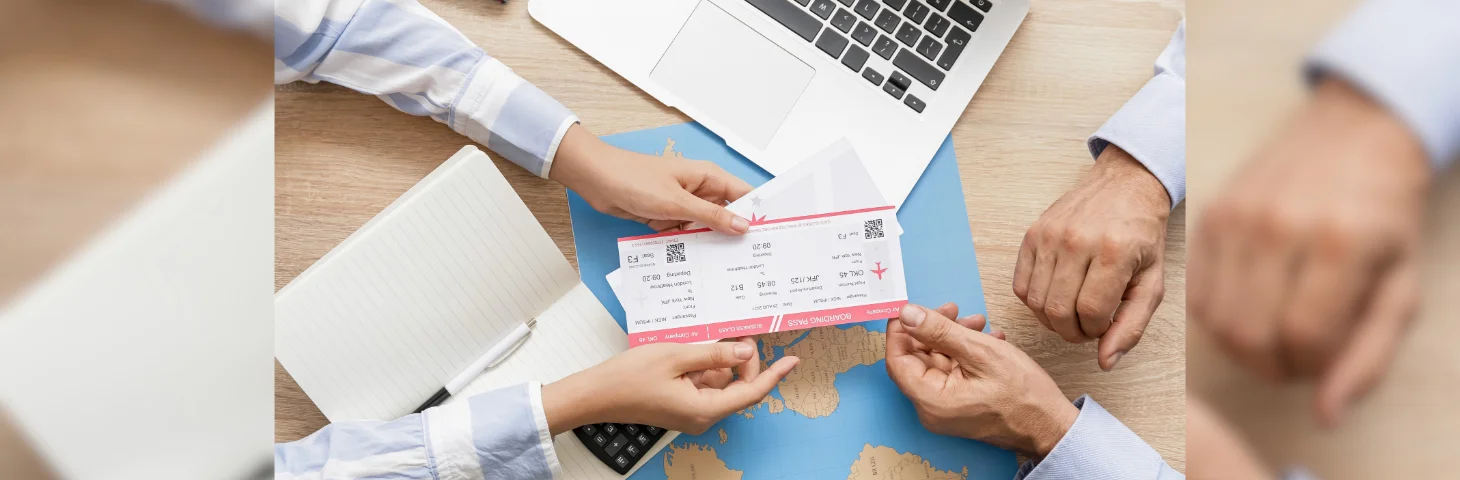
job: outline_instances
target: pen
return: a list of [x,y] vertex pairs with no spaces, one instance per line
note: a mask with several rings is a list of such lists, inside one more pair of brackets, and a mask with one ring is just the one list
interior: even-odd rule
[[439,405],[459,391],[467,384],[488,368],[494,365],[512,351],[516,345],[530,333],[537,320],[533,319],[517,326],[498,342],[448,382],[432,396],[416,409],[413,413],[420,413],[429,408]]

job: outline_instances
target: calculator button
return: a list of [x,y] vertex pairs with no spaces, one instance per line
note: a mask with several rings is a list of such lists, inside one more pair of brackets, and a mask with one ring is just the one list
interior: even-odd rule
[[594,425],[587,425],[580,427],[582,432],[587,435],[593,435],[597,433],[597,429]]
[[646,434],[640,433],[636,438],[640,445],[648,446],[650,442],[650,438]]
[[663,430],[658,427],[651,426],[644,426],[647,432],[652,435],[657,435]]
[[614,460],[615,464],[622,468],[626,468],[629,464],[628,458],[624,455],[618,455]]
[[594,443],[601,447],[607,443],[607,438],[602,434],[597,434],[592,437]]
[[629,442],[628,438],[622,435],[617,435],[605,448],[605,452],[611,456],[618,454],[621,449]]
[[641,429],[640,425],[630,424],[624,425],[624,430],[630,435],[637,435]]
[[624,452],[631,457],[636,458],[641,455],[643,451],[636,445],[631,443],[625,448]]
[[602,424],[603,431],[609,435],[613,435],[618,433],[619,429],[618,425],[609,423],[611,424]]

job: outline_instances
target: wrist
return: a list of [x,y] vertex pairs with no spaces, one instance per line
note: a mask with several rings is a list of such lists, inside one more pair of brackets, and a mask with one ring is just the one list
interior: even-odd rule
[[1164,219],[1169,216],[1171,205],[1170,194],[1163,183],[1135,158],[1115,144],[1110,144],[1101,152],[1089,174],[1098,183],[1105,183],[1109,186],[1131,194],[1130,198],[1144,200],[1139,203],[1152,213]]
[[1369,143],[1377,150],[1388,154],[1367,156],[1368,160],[1383,164],[1385,169],[1397,169],[1427,182],[1432,174],[1428,156],[1420,140],[1405,122],[1387,108],[1362,91],[1346,81],[1336,77],[1328,77],[1319,83],[1306,114],[1308,120],[1322,129],[1330,138]]
[[551,435],[555,436],[579,426],[598,422],[602,419],[597,407],[601,404],[593,398],[594,389],[588,380],[579,373],[549,384],[543,385],[541,395],[545,415]]
[[1029,444],[1028,452],[1033,458],[1044,459],[1071,429],[1079,415],[1079,409],[1069,402],[1062,398],[1057,402],[1052,402],[1045,407],[1039,417],[1040,421],[1035,423],[1028,434]]
[[573,124],[567,131],[559,144],[548,178],[577,191],[576,185],[581,185],[580,180],[592,176],[591,169],[596,152],[608,146],[580,124]]

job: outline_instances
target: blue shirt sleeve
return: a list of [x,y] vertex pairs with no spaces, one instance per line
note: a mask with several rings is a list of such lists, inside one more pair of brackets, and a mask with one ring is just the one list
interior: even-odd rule
[[299,0],[278,3],[274,19],[275,83],[325,81],[377,96],[398,110],[414,115],[431,117],[539,176],[548,177],[557,148],[568,128],[578,120],[568,109],[491,57],[444,20],[413,0]]
[[1424,146],[1435,169],[1440,169],[1452,163],[1460,152],[1460,30],[1456,23],[1460,16],[1460,2],[1449,0],[1370,0],[1361,5],[1331,32],[1310,55],[1307,67],[1308,79],[1315,80],[1329,74],[1342,77],[1387,107],[1409,126]]
[[1169,195],[1173,210],[1184,198],[1186,188],[1185,179],[1186,99],[1185,92],[1186,71],[1185,66],[1185,24],[1183,21],[1155,63],[1153,77],[1088,139],[1087,145],[1093,157],[1098,158],[1107,146],[1115,144],[1135,158],[1164,185]]
[[1016,475],[1015,480],[1046,480],[1065,479],[1104,480],[1164,480],[1185,479],[1184,475],[1171,468],[1156,451],[1127,428],[1088,396],[1081,396],[1074,403],[1080,412],[1073,426],[1042,461],[1024,463]]
[[487,478],[521,480],[548,479],[556,477],[561,471],[541,403],[539,383],[529,383],[488,392],[458,400],[392,421],[358,421],[336,422],[303,439],[275,445],[275,478],[286,480],[301,478],[387,478],[432,480],[449,478],[475,480]]

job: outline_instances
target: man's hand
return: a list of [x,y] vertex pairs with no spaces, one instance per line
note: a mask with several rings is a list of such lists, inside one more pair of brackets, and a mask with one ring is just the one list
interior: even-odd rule
[[1081,343],[1100,337],[1097,360],[1103,370],[1111,370],[1122,355],[1136,346],[1164,294],[1163,253],[1170,198],[1164,186],[1135,159],[1115,145],[1109,145],[1078,185],[1055,202],[1026,232],[1017,258],[1013,287],[1015,295],[1028,306],[1042,324],[1070,342]]
[[886,364],[890,377],[913,403],[924,427],[935,433],[975,439],[1038,458],[1046,457],[1074,423],[1079,413],[1044,370],[1026,354],[1002,339],[1002,334],[988,335],[981,333],[985,320],[980,314],[955,321],[957,306],[949,302],[935,311],[911,304],[904,307],[899,318],[889,320],[887,331]]
[[1194,319],[1206,326],[1240,362],[1268,378],[1318,377],[1316,404],[1320,419],[1332,426],[1350,403],[1374,385],[1387,366],[1418,302],[1418,270],[1423,218],[1431,173],[1423,147],[1401,121],[1349,85],[1330,79],[1318,87],[1313,100],[1274,141],[1262,149],[1205,211],[1190,245],[1189,303]]
[[723,205],[739,198],[752,190],[751,186],[711,162],[682,160],[641,154],[616,148],[603,142],[579,125],[573,125],[566,133],[560,145],[549,173],[550,178],[576,191],[596,210],[608,214],[645,223],[657,231],[676,229],[689,222],[697,222],[725,234],[743,234],[749,229],[749,221],[726,210]]
[[[606,422],[646,424],[693,434],[702,433],[729,414],[760,402],[800,361],[797,357],[783,357],[761,372],[754,338],[743,338],[735,341],[706,344],[653,344],[630,349],[601,364],[543,387],[542,400],[550,431],[554,435],[585,424]],[[728,369],[738,369],[739,378],[731,380]]]

